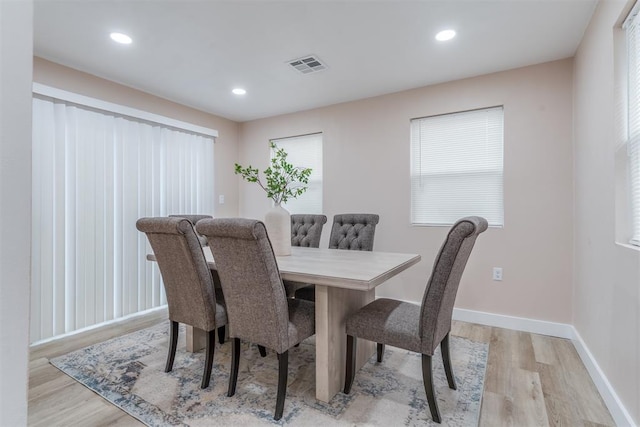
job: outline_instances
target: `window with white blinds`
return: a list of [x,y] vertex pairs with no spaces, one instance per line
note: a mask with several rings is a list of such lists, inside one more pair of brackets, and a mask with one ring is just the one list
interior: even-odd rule
[[411,120],[411,223],[415,225],[451,225],[464,216],[477,215],[486,218],[491,226],[504,226],[503,189],[503,107],[490,108],[428,117]]
[[628,97],[627,144],[629,175],[631,218],[630,243],[634,245],[640,246],[640,19],[637,15],[637,5],[624,26],[626,30],[628,55]]
[[33,104],[32,256],[31,341],[35,342],[162,305],[166,303],[158,267],[146,260],[146,254],[151,252],[145,235],[137,231],[135,224],[139,217],[186,213],[212,214],[214,205],[213,138],[134,118],[110,113],[48,97],[34,95]]
[[323,184],[323,176],[322,133],[316,133],[304,135],[270,140],[280,148],[284,149],[287,154],[287,161],[296,167],[311,168],[312,172],[309,178],[308,187],[307,191],[295,199],[289,199],[287,203],[282,205],[292,214],[322,214]]

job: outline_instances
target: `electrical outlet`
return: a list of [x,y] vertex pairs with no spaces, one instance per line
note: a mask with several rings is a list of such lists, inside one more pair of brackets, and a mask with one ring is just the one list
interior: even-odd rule
[[493,280],[496,281],[502,281],[503,279],[503,269],[500,267],[494,267],[493,270]]
[[223,195],[219,195],[219,204],[224,204],[225,202],[225,196]]

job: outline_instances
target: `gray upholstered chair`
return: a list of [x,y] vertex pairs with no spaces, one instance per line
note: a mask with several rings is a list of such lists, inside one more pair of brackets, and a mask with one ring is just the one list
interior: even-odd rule
[[290,299],[286,297],[285,292],[274,253],[264,225],[261,221],[237,218],[201,220],[196,226],[197,230],[208,237],[225,296],[229,323],[229,336],[233,339],[231,372],[229,382],[228,396],[234,396],[236,387],[240,354],[240,339],[251,342],[276,351],[279,362],[279,370],[276,406],[274,419],[278,420],[282,417],[286,392],[288,369],[288,350],[315,333],[315,305],[308,301]]
[[327,220],[326,215],[321,215],[293,214],[291,217],[291,245],[295,246],[317,248],[319,247],[323,227]]
[[356,345],[357,337],[377,343],[377,360],[381,363],[386,344],[422,354],[422,368],[423,380],[428,403],[433,420],[440,423],[441,419],[435,396],[432,378],[432,357],[436,349],[440,345],[446,375],[450,389],[457,389],[451,365],[449,347],[449,333],[451,328],[452,312],[460,280],[472,249],[478,235],[487,229],[487,222],[484,218],[471,216],[461,219],[452,226],[444,242],[434,263],[431,275],[426,288],[421,306],[414,304],[383,298],[374,301],[347,318],[346,322],[347,344],[346,369],[344,393],[349,394],[355,375]]
[[[195,231],[195,226],[198,221],[202,219],[211,219],[214,217],[210,215],[198,214],[173,214],[168,217],[177,218],[183,218],[188,220],[193,225]],[[211,271],[215,287],[218,293],[221,293],[221,286],[217,271],[213,270]],[[218,339],[220,344],[223,344],[225,341],[225,327],[223,326],[218,329]],[[204,247],[208,246],[208,240],[206,236],[200,234],[196,232],[201,245]]]
[[[321,215],[293,214],[291,217],[291,245],[295,246],[315,248],[319,247],[323,227],[327,220],[326,215]],[[296,290],[309,285],[304,283],[287,281],[283,281],[285,288],[288,297],[293,297]]]
[[170,343],[165,372],[171,371],[174,362],[178,338],[179,322],[207,331],[204,370],[201,385],[201,389],[209,386],[215,347],[215,332],[217,327],[219,335],[224,336],[224,327],[227,323],[227,315],[222,292],[215,289],[212,275],[207,263],[201,246],[192,224],[189,220],[183,218],[158,217],[160,218],[141,218],[136,222],[137,229],[146,234],[159,266],[163,281],[168,304],[170,324]]
[[[194,227],[199,220],[204,219],[209,219],[214,218],[210,215],[187,214],[175,214],[173,215],[169,215],[169,217],[173,217],[184,218],[191,222]],[[202,246],[207,246],[208,242],[206,237],[198,234],[198,237]]]
[[[334,216],[331,234],[329,244],[330,249],[356,250],[365,251],[372,251],[373,249],[376,225],[379,223],[379,215],[375,214],[338,214]],[[303,299],[311,301],[315,301],[315,288],[312,284],[296,289],[294,294],[296,299]]]
[[379,215],[375,214],[339,214],[334,216],[332,229],[329,244],[329,249],[339,249],[369,251],[373,250],[374,239],[375,235],[375,228],[379,221]]

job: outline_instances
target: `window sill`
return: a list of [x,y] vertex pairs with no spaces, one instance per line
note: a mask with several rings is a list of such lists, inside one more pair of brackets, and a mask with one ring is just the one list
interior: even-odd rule
[[630,245],[632,244],[627,243],[615,242],[616,245],[638,252],[640,252],[640,246]]

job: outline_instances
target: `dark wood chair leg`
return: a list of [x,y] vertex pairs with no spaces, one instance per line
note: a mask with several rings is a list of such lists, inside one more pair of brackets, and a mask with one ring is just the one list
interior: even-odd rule
[[383,361],[383,357],[385,349],[385,344],[379,343],[377,343],[377,362],[380,363]]
[[283,414],[284,404],[286,395],[288,372],[288,351],[278,354],[279,367],[277,396],[276,407],[275,411],[274,420],[280,420]]
[[218,336],[218,340],[220,344],[224,344],[226,338],[225,333],[226,335],[226,328],[223,324],[223,326],[220,326],[217,330]]
[[170,328],[169,347],[167,359],[165,368],[165,372],[170,372],[172,369],[175,357],[176,350],[177,346],[178,337],[179,323],[171,320],[170,324]]
[[345,378],[344,393],[349,394],[355,377],[356,359],[357,338],[351,335],[347,335],[347,346],[346,363]]
[[454,390],[458,389],[457,388],[454,375],[453,374],[450,356],[449,337],[448,333],[444,338],[441,343],[441,353],[442,355],[444,368],[448,382],[449,387]]
[[201,389],[205,389],[209,386],[211,374],[215,348],[215,329],[208,332],[206,338],[205,359],[205,363],[202,381],[201,384]]
[[432,417],[433,421],[437,423],[441,423],[441,419],[439,411],[435,397],[435,393],[432,378],[432,356],[422,354],[422,365],[423,381],[428,403]]
[[258,345],[259,352],[261,356],[262,357],[266,357],[266,348],[264,346]]
[[230,371],[228,393],[228,397],[232,397],[235,393],[238,374],[239,363],[240,353],[240,338],[232,338],[232,358]]

